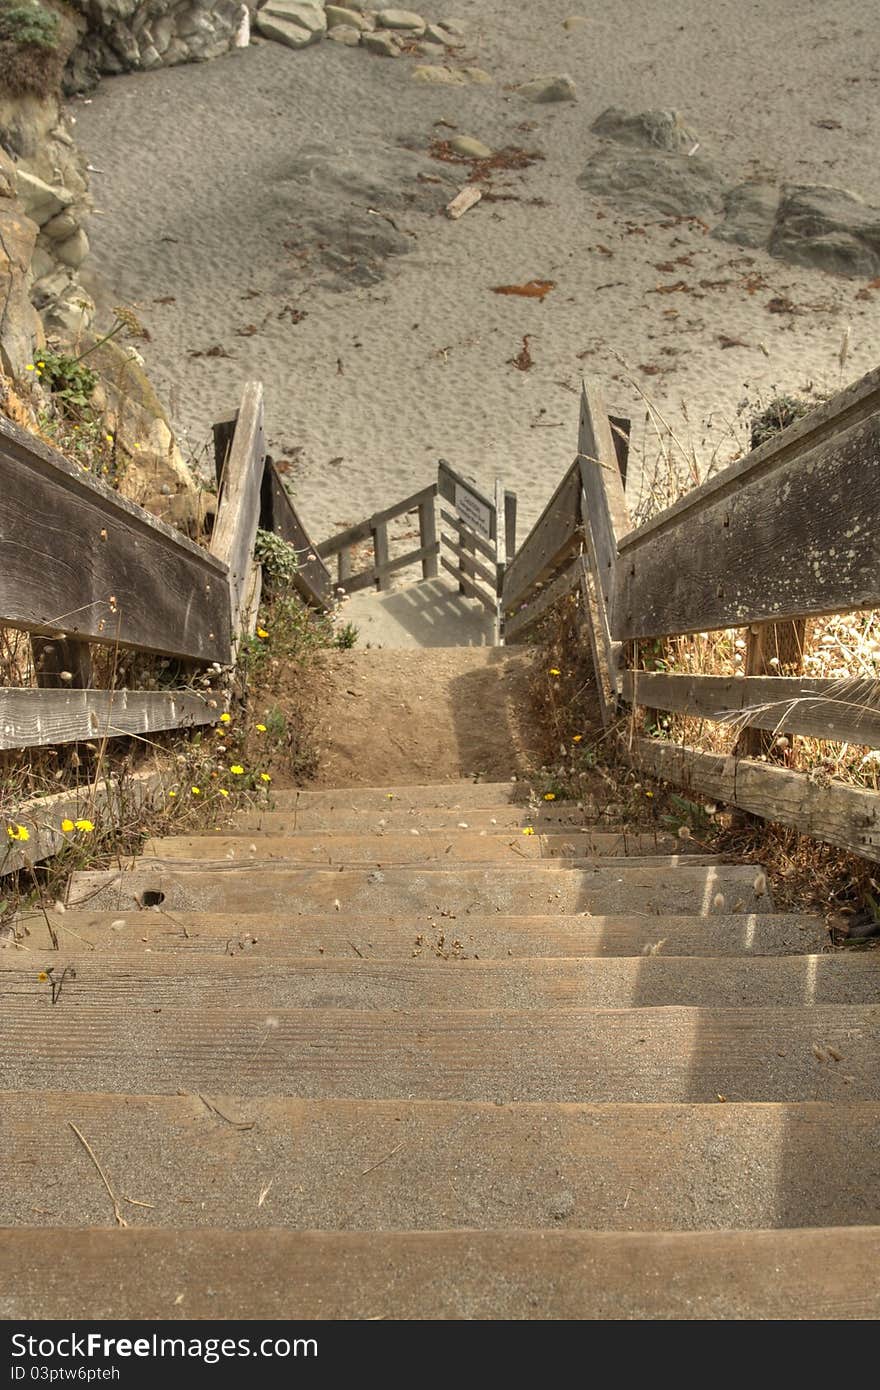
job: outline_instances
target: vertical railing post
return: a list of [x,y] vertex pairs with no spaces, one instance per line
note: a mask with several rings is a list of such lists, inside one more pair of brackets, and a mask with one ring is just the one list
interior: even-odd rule
[[419,504],[419,517],[420,547],[429,552],[422,557],[422,579],[437,577],[439,571],[439,558],[437,552],[437,524],[435,496],[434,491]]
[[391,584],[385,570],[390,558],[389,552],[388,526],[386,521],[381,521],[373,527],[372,533],[374,550],[374,582],[377,590],[387,589]]

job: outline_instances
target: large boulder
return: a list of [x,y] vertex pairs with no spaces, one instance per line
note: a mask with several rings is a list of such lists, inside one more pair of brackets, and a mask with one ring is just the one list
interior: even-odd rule
[[576,181],[578,186],[596,195],[611,199],[619,209],[632,216],[659,214],[670,216],[705,218],[714,216],[721,207],[723,192],[721,179],[712,164],[696,157],[691,158],[658,150],[628,150],[606,146],[593,155]]
[[248,8],[241,0],[221,0],[213,4],[203,0],[76,0],[76,8],[88,28],[68,60],[64,82],[66,93],[75,93],[90,89],[101,75],[210,59],[242,45]]
[[321,39],[327,30],[327,20],[321,0],[268,0],[267,4],[258,12],[256,19],[257,28],[264,36],[294,48],[303,48]]
[[777,186],[757,181],[747,181],[728,191],[724,197],[725,216],[723,221],[713,229],[712,235],[720,240],[751,248],[767,248],[773,231],[779,202],[779,191]]
[[843,275],[872,278],[880,274],[880,208],[869,205],[857,193],[828,185],[788,185],[783,188],[769,246],[772,255],[797,263]]
[[576,85],[571,77],[566,74],[538,76],[516,87],[518,94],[535,103],[550,103],[564,101],[575,101],[577,97]]
[[598,116],[591,128],[594,134],[625,144],[677,153],[689,153],[698,142],[696,136],[684,123],[679,113],[673,110],[654,109],[632,113],[621,108],[609,107]]

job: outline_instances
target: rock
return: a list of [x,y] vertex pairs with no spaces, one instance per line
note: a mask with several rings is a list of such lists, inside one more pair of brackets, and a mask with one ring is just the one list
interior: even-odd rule
[[453,18],[445,18],[438,21],[439,26],[454,36],[461,37],[465,35],[466,31],[466,27],[463,21]]
[[434,85],[467,85],[468,80],[463,70],[449,68],[441,66],[418,65],[413,70],[411,75],[413,80]]
[[714,216],[722,206],[723,194],[722,182],[713,165],[703,159],[657,150],[625,150],[609,145],[594,154],[577,180],[578,186],[594,194],[613,199],[617,207],[631,215],[654,214],[704,218]]
[[395,58],[400,56],[400,43],[398,39],[390,30],[377,30],[373,32],[364,32],[361,42],[365,48],[377,55]]
[[294,48],[302,48],[321,39],[327,28],[327,21],[320,0],[271,0],[256,14],[256,27],[264,36]]
[[48,302],[42,312],[42,319],[47,334],[71,343],[78,342],[94,320],[95,304],[77,283],[69,283],[61,297]]
[[717,239],[752,248],[767,247],[773,232],[779,201],[779,189],[773,185],[754,181],[739,184],[724,195],[725,220],[713,229],[712,234]]
[[354,47],[359,45],[361,41],[361,30],[345,25],[335,25],[331,28],[327,30],[327,39],[341,44]]
[[[42,340],[42,330],[29,296],[29,269],[38,231],[36,224],[26,216],[13,199],[1,198],[0,203],[0,369],[12,378],[24,377],[26,365],[33,360],[33,353]],[[10,163],[0,150],[0,167],[9,175]]]
[[35,282],[51,273],[55,266],[55,258],[47,247],[38,243],[32,255],[30,266],[30,275]]
[[533,102],[545,103],[563,101],[573,101],[577,99],[576,87],[572,78],[565,74],[547,76],[539,76],[517,87],[517,91],[520,95]]
[[53,241],[63,241],[72,236],[78,230],[78,222],[69,210],[65,210],[49,220],[42,228],[42,235]]
[[75,231],[73,235],[55,245],[55,254],[58,261],[63,265],[76,269],[82,264],[89,252],[89,243],[86,233],[80,228]]
[[388,29],[405,31],[419,37],[425,32],[426,22],[420,15],[411,11],[396,9],[382,9],[377,12],[377,20],[380,26]]
[[469,136],[460,135],[452,138],[449,142],[450,148],[455,152],[467,158],[480,159],[487,159],[492,157],[494,151],[477,139]]
[[468,83],[479,85],[488,85],[492,84],[494,80],[491,74],[484,70],[478,67],[465,67],[461,69]]
[[342,26],[360,31],[368,28],[368,23],[362,14],[353,9],[329,4],[325,6],[325,14],[328,30],[338,26]]
[[27,216],[41,226],[68,207],[73,201],[73,196],[62,188],[51,187],[39,178],[19,167],[16,171],[16,187],[17,195]]
[[679,114],[671,110],[648,110],[632,114],[620,108],[608,107],[594,122],[591,128],[593,133],[625,144],[676,152],[689,152],[698,142],[694,133],[685,126]]
[[784,186],[769,246],[771,254],[797,264],[817,268],[841,275],[875,278],[880,272],[880,208],[869,205],[857,194],[849,190],[828,185],[788,185]]
[[572,32],[586,25],[588,21],[586,17],[579,15],[572,15],[563,20],[563,28],[567,31]]
[[440,26],[433,24],[428,24],[422,37],[423,43],[433,45],[445,45],[451,36],[447,36],[445,31]]

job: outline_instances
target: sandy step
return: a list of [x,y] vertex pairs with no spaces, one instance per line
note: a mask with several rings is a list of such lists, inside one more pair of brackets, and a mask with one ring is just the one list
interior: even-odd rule
[[[712,1008],[811,1006],[819,1004],[874,1004],[880,997],[880,952],[776,958],[684,958],[653,956],[631,958],[503,960],[439,960],[431,954],[404,962],[359,959],[351,947],[345,959],[274,959],[254,954],[231,957],[100,955],[71,950],[0,956],[0,1008],[14,1008],[22,998],[45,1004],[66,969],[70,972],[63,986],[63,1008],[176,1008],[210,1009],[228,1005],[238,1009],[306,1008],[402,1011],[577,1009],[615,1009],[677,1005]],[[51,972],[49,982],[37,976]]]
[[672,835],[605,832],[568,832],[559,834],[525,833],[521,829],[501,835],[469,830],[353,835],[299,835],[292,837],[255,833],[254,837],[221,835],[164,837],[146,842],[144,857],[161,861],[197,861],[262,862],[273,859],[295,865],[311,867],[366,864],[370,866],[421,864],[442,868],[469,862],[518,863],[546,858],[586,859],[624,856],[678,855],[690,848]]
[[403,918],[370,915],[306,914],[165,912],[154,909],[125,912],[32,913],[15,924],[22,941],[6,948],[17,955],[53,947],[49,924],[62,948],[90,952],[162,952],[311,957],[322,956],[393,960],[417,958],[599,957],[640,956],[647,952],[673,956],[781,956],[821,951],[829,944],[824,922],[816,917],[768,913],[716,914],[709,916],[518,916],[467,914],[450,917],[427,913]]
[[[874,1104],[585,1106],[435,1102],[305,1101],[227,1096],[132,1096],[0,1094],[9,1157],[0,1202],[0,1225],[77,1227],[109,1225],[113,1208],[92,1162],[70,1125],[75,1123],[98,1157],[116,1192],[150,1205],[124,1207],[133,1224],[151,1227],[281,1227],[305,1230],[505,1229],[679,1230],[880,1224],[880,1106]],[[271,1183],[261,1206],[258,1195]]]
[[839,1227],[814,1230],[635,1233],[546,1231],[361,1233],[262,1231],[55,1230],[27,1229],[4,1231],[0,1249],[0,1311],[6,1320],[310,1319],[472,1320],[545,1319],[875,1319],[880,1313],[876,1268],[880,1255],[880,1228]]
[[391,809],[397,812],[418,808],[444,809],[487,808],[526,803],[533,799],[530,787],[522,781],[478,782],[461,780],[427,785],[368,787],[355,786],[341,788],[280,790],[272,792],[272,802],[276,809],[316,812],[378,812],[382,814]]
[[139,865],[131,870],[74,873],[69,884],[68,906],[126,911],[145,903],[160,905],[170,911],[189,910],[243,913],[258,911],[369,913],[404,915],[435,912],[496,912],[514,915],[592,913],[698,914],[707,916],[713,911],[772,911],[765,879],[753,866],[707,866],[683,856],[678,866],[619,858],[610,866],[597,865],[588,869],[560,860],[538,861],[529,866],[465,868],[453,872],[423,868],[292,870],[270,864],[243,869],[229,863],[198,868]]
[[318,808],[260,810],[236,816],[235,823],[217,833],[228,835],[243,835],[258,832],[280,835],[309,834],[349,834],[408,833],[413,829],[432,832],[462,829],[499,833],[528,826],[550,833],[557,829],[588,828],[605,813],[593,803],[540,803],[536,806],[511,804],[484,808],[408,808],[389,803],[374,812],[347,810],[343,805],[330,810]]
[[813,1008],[647,1008],[612,1010],[457,1011],[204,1008],[137,1008],[112,1002],[81,1008],[52,1007],[47,990],[38,997],[18,996],[0,1014],[0,1081],[4,1089],[37,1092],[43,1089],[172,1094],[181,1090],[324,1098],[603,1102],[824,1101],[880,1100],[880,1006],[820,1005]]

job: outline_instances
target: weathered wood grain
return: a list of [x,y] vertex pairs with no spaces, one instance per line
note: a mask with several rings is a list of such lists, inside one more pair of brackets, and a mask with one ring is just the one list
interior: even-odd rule
[[734,677],[627,671],[622,676],[622,695],[629,703],[748,726],[763,730],[880,747],[880,681],[867,678],[844,681],[798,677]]
[[22,630],[112,644],[199,661],[227,663],[230,655],[229,588],[226,565],[178,533],[6,419],[0,419],[0,624]]
[[203,697],[184,691],[151,691],[12,688],[0,687],[0,750],[30,747],[149,733],[172,728],[189,727],[216,722],[219,710],[210,708]]
[[262,383],[252,382],[245,386],[232,441],[227,455],[218,497],[217,516],[211,543],[211,552],[228,566],[231,622],[234,634],[241,629],[243,609],[249,593],[254,547],[260,516],[260,500],[265,458]]
[[472,531],[457,517],[441,508],[440,513],[441,521],[455,530],[460,538],[467,536],[473,543],[474,549],[490,560],[494,561],[496,554],[495,546],[476,533]]
[[880,794],[836,783],[821,784],[800,773],[760,761],[713,754],[656,739],[642,738],[635,740],[626,757],[642,771],[683,788],[766,819],[793,827],[801,833],[880,862]]
[[480,576],[494,593],[496,587],[496,576],[490,568],[477,559],[472,550],[463,542],[459,543],[454,541],[444,534],[441,542],[459,558],[462,567],[472,577]]
[[806,453],[780,450],[771,463],[763,456],[751,470],[739,468],[733,485],[705,492],[698,488],[690,505],[623,539],[615,589],[613,633],[620,640],[670,635],[880,606],[880,531],[877,500],[880,483],[880,412],[822,440]]
[[435,578],[439,571],[439,554],[436,499],[436,494],[432,493],[430,497],[423,500],[418,506],[420,547],[423,553],[422,564],[422,579]]
[[460,591],[477,600],[493,615],[497,614],[497,600],[489,595],[462,569],[453,565],[441,553],[440,564],[458,581]]
[[[373,567],[353,577],[348,578],[343,582],[347,593],[351,594],[376,585],[377,576],[381,575],[383,580],[396,571],[409,567],[425,559],[426,553],[421,547],[401,556],[387,560],[380,571]],[[427,553],[437,557],[440,549],[439,541]]]
[[456,485],[475,496],[491,513],[490,532],[490,539],[494,540],[497,536],[497,515],[494,500],[485,495],[479,487],[452,468],[445,460],[440,460],[438,468],[438,489],[440,497],[456,506],[455,491]]
[[261,511],[260,524],[263,529],[272,531],[294,547],[297,553],[297,570],[293,580],[294,587],[303,599],[315,608],[329,610],[333,605],[333,581],[329,571],[319,556],[299,517],[293,502],[272,460],[267,458],[261,493]]
[[580,557],[576,557],[551,583],[544,588],[536,591],[534,598],[529,603],[507,619],[504,626],[505,640],[510,643],[520,640],[557,603],[578,587],[581,576]]
[[580,496],[581,486],[579,462],[575,461],[561,481],[541,516],[506,569],[503,599],[505,611],[510,612],[527,600],[536,584],[552,577],[556,570],[577,551],[581,538]]

